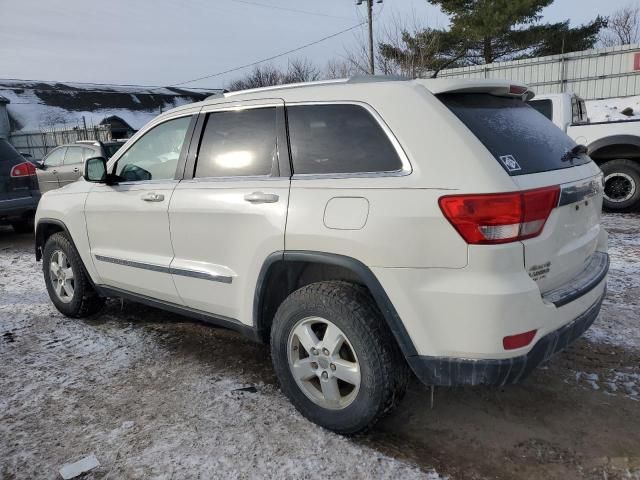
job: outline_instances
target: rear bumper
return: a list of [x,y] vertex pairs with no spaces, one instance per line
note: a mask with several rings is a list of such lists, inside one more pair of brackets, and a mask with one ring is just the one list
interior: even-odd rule
[[517,383],[525,379],[535,368],[558,352],[564,349],[582,335],[592,324],[598,316],[606,290],[597,301],[583,313],[569,323],[539,339],[532,349],[526,354],[512,358],[500,359],[468,359],[444,357],[414,356],[406,358],[414,372],[424,384],[449,386],[460,385],[501,385]]
[[7,200],[0,200],[0,219],[9,219],[18,218],[28,213],[35,212],[40,199],[40,192],[32,191],[31,196]]

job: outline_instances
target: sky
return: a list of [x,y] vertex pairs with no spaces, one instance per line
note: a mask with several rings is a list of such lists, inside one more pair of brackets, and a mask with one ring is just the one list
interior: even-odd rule
[[[354,0],[0,0],[0,78],[9,78],[127,84],[170,85],[232,69],[297,48],[357,25],[366,20],[366,6],[357,6]],[[589,21],[599,14],[608,15],[625,5],[638,4],[640,0],[557,0],[543,11],[543,20],[551,22],[570,20],[574,26]],[[375,6],[376,27],[381,29],[395,18],[417,19],[424,25],[441,28],[448,24],[447,17],[425,0],[386,0]],[[288,59],[306,58],[323,68],[329,59],[342,57],[365,33],[363,26],[269,62],[279,66],[286,66]],[[248,72],[249,68],[189,83],[183,86],[219,88]]]

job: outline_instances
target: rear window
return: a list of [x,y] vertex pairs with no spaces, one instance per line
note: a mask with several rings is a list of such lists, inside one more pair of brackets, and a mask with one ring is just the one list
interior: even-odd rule
[[588,163],[590,158],[583,154],[576,158],[566,154],[577,144],[542,114],[520,99],[473,93],[475,94],[445,94],[437,96],[471,131],[493,155],[509,175],[515,176],[550,171]]
[[24,159],[7,140],[0,138],[0,162],[11,162],[12,166],[14,164],[23,163]]

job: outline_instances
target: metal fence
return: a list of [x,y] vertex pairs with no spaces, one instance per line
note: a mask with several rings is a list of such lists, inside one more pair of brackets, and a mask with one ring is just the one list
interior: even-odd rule
[[575,92],[587,100],[635,95],[640,95],[640,45],[636,44],[582,51],[550,56],[504,62],[498,62],[484,65],[446,69],[437,74],[439,78],[484,78],[513,80],[527,84],[537,93],[550,93]]
[[98,125],[85,128],[58,128],[44,129],[40,131],[22,132],[14,132],[9,135],[9,141],[19,152],[30,154],[34,160],[40,160],[51,150],[56,147],[68,143],[73,143],[80,140],[90,140],[107,141],[111,139],[111,130],[109,125]]

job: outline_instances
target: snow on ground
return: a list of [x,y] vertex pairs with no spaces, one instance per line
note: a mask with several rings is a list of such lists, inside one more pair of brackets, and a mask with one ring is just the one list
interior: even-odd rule
[[609,252],[611,264],[608,280],[608,293],[603,305],[599,318],[587,332],[586,337],[594,342],[605,343],[629,348],[640,349],[640,215],[628,214],[604,214],[602,223],[609,233]]
[[[66,319],[49,304],[40,269],[31,252],[0,249],[0,456],[0,478],[56,478],[57,469],[94,452],[102,466],[85,478],[144,478],[165,479],[188,478],[327,478],[438,479],[439,475],[385,455],[372,448],[317,427],[299,415],[275,385],[267,347],[251,343],[232,333],[177,319],[161,312],[128,305],[121,311],[119,302],[112,302],[99,318],[85,321]],[[236,391],[246,386],[255,386],[256,392]],[[242,348],[249,352],[244,359],[237,354]]]
[[[640,119],[640,96],[632,96],[628,97],[612,98],[600,100],[590,100],[586,101],[588,116],[591,122],[600,122],[624,120],[631,120]],[[627,107],[633,108],[633,115],[629,116],[621,113]]]

